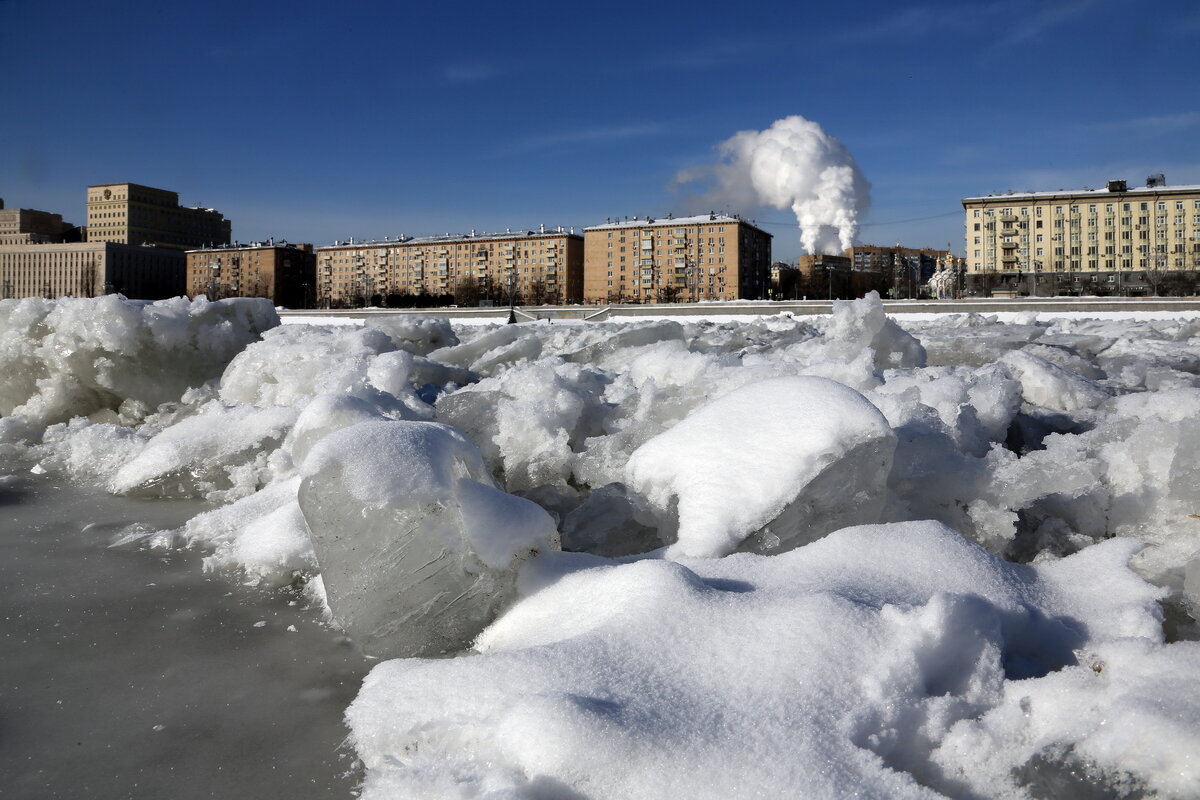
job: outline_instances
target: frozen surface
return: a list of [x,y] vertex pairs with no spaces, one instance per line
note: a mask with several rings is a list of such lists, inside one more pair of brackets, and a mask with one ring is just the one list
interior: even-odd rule
[[327,608],[361,648],[409,658],[380,664],[352,711],[356,746],[368,764],[368,796],[735,796],[743,784],[771,796],[1197,797],[1200,566],[1200,322],[1196,315],[920,315],[892,320],[872,297],[834,305],[827,317],[715,317],[513,325],[378,316],[344,326],[322,319],[278,327],[273,310],[251,302],[0,301],[0,463],[29,463],[39,475],[123,493],[122,502],[200,497],[211,509],[134,540],[197,549],[210,578],[290,592]]
[[[154,548],[140,533],[178,525],[205,506],[194,501],[154,501],[120,496],[42,476],[0,477],[0,581],[4,610],[0,620],[0,683],[3,687],[3,744],[0,748],[0,794],[7,800],[49,800],[53,798],[159,798],[209,800],[214,797],[300,797],[313,800],[346,800],[361,777],[351,751],[341,745],[347,734],[341,718],[370,664],[324,624],[319,613],[288,593],[240,589],[200,568],[201,553]],[[0,461],[0,475],[17,464]]]

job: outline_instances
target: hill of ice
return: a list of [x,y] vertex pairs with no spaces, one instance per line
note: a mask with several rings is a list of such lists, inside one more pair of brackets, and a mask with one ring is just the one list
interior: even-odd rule
[[262,301],[136,303],[112,296],[93,300],[0,300],[0,456],[138,497],[204,497],[218,506],[156,540],[204,548],[207,567],[266,585],[301,584],[362,647],[384,656],[348,712],[353,744],[368,769],[363,797],[869,796],[874,797],[1186,797],[1200,795],[1200,364],[1200,321],[1022,319],[1012,324],[973,314],[896,324],[875,298],[836,304],[831,317],[459,327],[437,319],[384,319],[366,326],[283,325]]

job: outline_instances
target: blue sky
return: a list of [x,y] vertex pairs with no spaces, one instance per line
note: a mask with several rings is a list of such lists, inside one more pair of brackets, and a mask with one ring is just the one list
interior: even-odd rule
[[[59,2],[0,0],[0,195],[8,206],[50,210],[82,223],[87,184],[130,181],[176,190],[184,203],[216,207],[233,220],[235,238],[313,241],[558,225],[583,227],[615,217],[687,211],[688,200],[672,182],[678,171],[713,161],[716,145],[740,130],[761,128],[796,113],[819,123],[848,147],[872,185],[872,204],[858,237],[865,243],[963,247],[960,198],[992,192],[1094,187],[1113,177],[1139,185],[1150,172],[1165,172],[1169,184],[1200,183],[1200,3],[1190,0],[1000,0],[981,2],[714,3],[553,3],[253,2]],[[777,259],[799,255],[799,236],[788,210],[730,207],[774,232]]]

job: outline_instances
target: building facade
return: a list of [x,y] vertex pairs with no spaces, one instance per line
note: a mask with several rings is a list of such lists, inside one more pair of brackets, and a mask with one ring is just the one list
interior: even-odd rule
[[770,287],[771,235],[739,217],[722,214],[707,214],[689,217],[614,221],[584,229],[584,301],[592,303],[652,303],[767,298]]
[[34,296],[53,298],[64,296],[91,297],[112,293],[119,293],[134,299],[161,299],[183,294],[185,261],[184,252],[169,248],[136,246],[109,242],[55,243],[0,245],[0,299]]
[[210,300],[232,297],[269,297],[276,305],[291,308],[315,307],[317,294],[315,253],[311,244],[294,244],[270,241],[226,245],[186,251],[186,292],[190,298],[204,293]]
[[915,298],[921,295],[922,289],[934,275],[940,262],[950,256],[950,250],[905,247],[898,245],[892,246],[857,245],[846,250],[844,255],[850,259],[854,271],[879,275],[876,281],[860,280],[885,296],[900,298]]
[[1171,274],[1185,274],[1194,278],[1200,267],[1200,185],[1167,187],[1160,174],[1149,178],[1143,187],[1128,188],[1126,181],[1110,180],[1105,188],[1063,192],[1037,192],[964,198],[967,276],[984,289],[1002,285],[1033,294],[1095,292],[1131,294],[1158,293],[1159,283]]
[[543,226],[539,230],[457,234],[423,237],[401,237],[379,241],[338,243],[316,249],[317,301],[319,306],[408,305],[415,298],[450,298],[463,305],[507,302],[510,290],[516,303],[538,305],[581,301],[583,286],[583,236],[563,228],[548,229]]
[[69,241],[73,235],[76,242],[79,238],[78,231],[72,224],[63,221],[62,215],[30,209],[4,209],[4,201],[0,198],[0,245],[43,243]]
[[87,191],[87,242],[114,242],[128,244],[148,244],[184,250],[229,243],[231,239],[231,223],[213,208],[180,207],[176,192],[129,183],[88,186]]

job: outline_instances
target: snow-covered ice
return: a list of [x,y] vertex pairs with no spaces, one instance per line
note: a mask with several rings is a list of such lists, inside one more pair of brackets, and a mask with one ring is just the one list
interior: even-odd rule
[[315,317],[283,326],[268,304],[249,301],[136,303],[112,296],[93,300],[0,300],[0,455],[7,463],[136,497],[200,498],[215,506],[172,531],[137,533],[156,545],[201,548],[206,569],[267,587],[299,587],[362,647],[383,657],[348,712],[353,744],[368,768],[364,797],[643,797],[647,796],[1092,797],[1200,796],[1200,320],[1192,316],[922,315],[892,320],[876,297],[836,304],[828,317],[691,318],[512,326],[387,317],[346,325]]
[[646,498],[659,518],[657,528],[667,537],[677,528],[668,556],[719,557],[744,547],[759,552],[786,551],[830,531],[858,523],[879,521],[896,440],[884,415],[858,392],[832,380],[811,376],[789,376],[745,385],[702,407],[631,453],[625,469],[626,484]]

